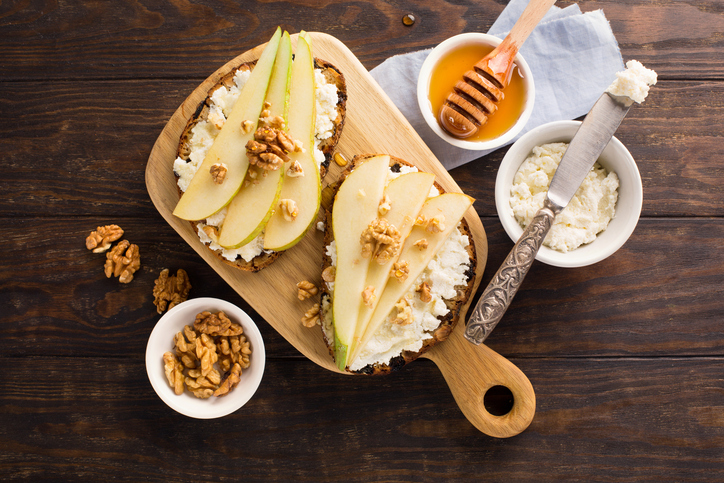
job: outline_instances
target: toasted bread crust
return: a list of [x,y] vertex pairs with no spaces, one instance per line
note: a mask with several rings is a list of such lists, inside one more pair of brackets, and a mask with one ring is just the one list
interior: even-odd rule
[[[333,135],[319,143],[319,148],[326,158],[320,167],[320,177],[324,178],[334,153],[334,149],[339,141],[345,122],[347,95],[345,76],[330,62],[315,58],[315,68],[321,70],[328,83],[333,83],[338,89],[337,117],[334,121]],[[190,149],[191,130],[199,121],[207,119],[210,109],[212,94],[222,85],[230,88],[233,84],[234,75],[241,70],[252,70],[256,64],[256,61],[249,61],[234,68],[221,78],[214,86],[210,88],[203,102],[201,102],[195,112],[188,121],[180,138],[176,156],[188,160]],[[219,260],[226,264],[244,271],[256,272],[265,268],[275,261],[283,252],[265,251],[248,262],[240,257],[233,261],[225,259],[219,250],[212,250],[206,246]],[[199,222],[191,221],[194,231],[199,231]],[[178,189],[179,197],[183,193]]]
[[[389,364],[380,364],[368,365],[357,371],[348,371],[356,374],[375,375],[384,375],[398,370],[418,358],[435,345],[447,339],[457,322],[461,307],[469,300],[472,295],[477,264],[477,258],[471,230],[466,220],[463,218],[457,227],[463,235],[467,235],[470,240],[467,250],[470,262],[466,273],[467,281],[465,285],[456,286],[457,294],[455,298],[444,300],[450,312],[444,316],[438,317],[440,325],[432,334],[432,338],[424,341],[421,349],[415,352],[405,351],[400,355],[390,360]],[[331,225],[332,205],[325,210],[325,226],[322,271],[331,265],[331,259],[326,252],[326,247],[334,240]],[[375,155],[360,155],[355,157],[334,186],[334,195],[346,177],[357,166]],[[396,165],[414,166],[412,164],[396,157],[390,156],[390,166],[393,170]],[[320,302],[326,299],[330,302],[327,306],[331,306],[331,297],[325,283],[321,285]],[[323,333],[323,337],[331,356],[334,357],[334,341],[327,338]],[[435,186],[441,194],[446,192],[436,181]],[[324,303],[319,303],[321,307],[326,307]]]

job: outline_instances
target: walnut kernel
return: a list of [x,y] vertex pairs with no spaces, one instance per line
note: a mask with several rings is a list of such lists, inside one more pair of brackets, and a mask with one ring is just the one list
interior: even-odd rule
[[121,283],[128,283],[133,280],[133,275],[140,267],[140,255],[138,246],[134,244],[130,244],[127,240],[123,240],[116,245],[113,249],[106,254],[107,257],[104,268],[105,275],[109,278],[112,276],[118,277]]
[[301,301],[306,299],[318,294],[318,288],[314,284],[310,282],[305,280],[300,282],[296,284],[298,291],[298,299]]
[[214,314],[208,311],[198,313],[193,324],[195,329],[203,334],[214,336],[237,336],[242,334],[243,330],[242,326],[230,320],[222,310]]
[[286,221],[292,222],[299,214],[299,210],[297,206],[295,201],[291,199],[283,199],[278,202],[283,216]]
[[125,233],[118,225],[112,224],[110,225],[102,226],[98,226],[96,230],[91,232],[89,236],[86,239],[86,247],[94,253],[101,253],[106,251],[110,248],[112,243],[120,238]]
[[304,326],[309,328],[314,326],[319,321],[320,317],[320,305],[316,302],[304,315],[301,320]]
[[432,299],[430,291],[431,289],[430,285],[426,282],[422,282],[416,289],[416,293],[417,291],[420,295],[420,300],[426,303],[430,302]]
[[441,232],[445,229],[445,223],[444,225],[445,217],[443,214],[440,214],[428,220],[425,229],[426,232],[433,234]]
[[428,243],[427,239],[423,238],[418,240],[412,245],[416,247],[421,251],[425,250],[427,249],[429,244]]
[[293,178],[298,177],[303,177],[304,173],[303,169],[299,161],[295,160],[296,161],[292,162],[286,172],[286,176]]
[[159,278],[155,281],[155,285],[153,290],[154,304],[157,308],[157,313],[162,314],[165,310],[169,310],[187,299],[191,286],[187,273],[183,269],[179,269],[176,275],[169,277],[169,270],[165,269],[160,272]]
[[363,301],[369,308],[373,308],[376,297],[375,292],[375,287],[370,285],[365,288],[362,293],[362,297]]
[[400,261],[394,263],[390,274],[400,282],[402,282],[407,279],[410,271],[409,267],[409,263],[406,261]]
[[406,298],[402,297],[395,305],[397,312],[395,319],[391,322],[398,325],[408,325],[412,323],[413,319],[412,310],[410,305]]
[[254,128],[254,122],[250,120],[243,120],[241,124],[241,131],[246,134],[250,133]]
[[211,176],[215,184],[223,184],[224,180],[225,180],[228,169],[225,163],[216,163],[211,166],[210,171]]
[[380,216],[384,216],[385,215],[390,211],[391,207],[390,200],[387,194],[385,194],[378,207],[378,212]]
[[336,270],[334,266],[328,266],[323,270],[322,275],[321,274],[322,278],[325,282],[334,282],[336,274]]
[[396,253],[401,244],[401,235],[395,226],[390,224],[386,219],[377,218],[370,223],[368,227],[364,230],[360,238],[360,243],[362,246],[362,256],[366,258],[371,256],[378,264],[382,265],[388,262]]

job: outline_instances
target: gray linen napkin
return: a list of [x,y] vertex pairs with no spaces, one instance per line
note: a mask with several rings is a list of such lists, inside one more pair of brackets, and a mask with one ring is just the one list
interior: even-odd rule
[[[577,4],[562,9],[554,6],[527,39],[520,51],[532,70],[536,90],[535,105],[530,119],[518,137],[533,128],[551,121],[575,119],[586,114],[624,66],[617,42],[606,18],[601,10],[582,13]],[[372,70],[371,74],[444,166],[448,170],[484,156],[492,151],[469,151],[452,146],[441,139],[426,125],[419,108],[416,95],[417,78],[423,63],[431,49],[391,57]],[[504,39],[527,5],[529,0],[511,0],[487,33]]]

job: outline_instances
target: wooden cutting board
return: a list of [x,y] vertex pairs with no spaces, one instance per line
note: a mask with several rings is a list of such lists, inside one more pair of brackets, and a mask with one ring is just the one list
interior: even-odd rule
[[[313,362],[329,370],[343,374],[334,364],[323,341],[319,328],[308,329],[301,324],[301,315],[313,305],[311,299],[301,303],[297,298],[296,283],[306,279],[320,286],[323,243],[323,234],[313,228],[299,244],[286,252],[271,266],[257,273],[244,272],[222,263],[200,242],[190,223],[174,217],[172,212],[178,200],[176,182],[172,167],[180,137],[187,122],[212,87],[229,71],[242,63],[259,58],[263,45],[237,57],[216,71],[195,90],[174,113],[154,145],[146,168],[146,183],[151,199],[160,213],[191,247],[274,328],[290,343]],[[507,437],[520,433],[531,423],[535,410],[535,394],[526,376],[509,361],[483,345],[477,347],[463,339],[464,322],[470,301],[461,310],[459,322],[448,340],[436,346],[423,356],[433,361],[439,367],[463,413],[481,431],[494,437]],[[380,153],[394,155],[415,164],[420,170],[435,173],[437,182],[448,192],[462,191],[429,149],[351,51],[337,39],[326,34],[312,32],[314,56],[333,63],[345,76],[348,93],[346,122],[337,150],[350,160],[357,154]],[[479,285],[487,258],[487,239],[478,215],[471,206],[465,217],[472,232],[478,259],[475,288]],[[515,397],[512,410],[504,416],[494,416],[484,408],[483,398],[488,389],[500,385],[509,388]],[[333,162],[322,184],[333,184],[342,170]],[[292,44],[297,44],[294,34]]]

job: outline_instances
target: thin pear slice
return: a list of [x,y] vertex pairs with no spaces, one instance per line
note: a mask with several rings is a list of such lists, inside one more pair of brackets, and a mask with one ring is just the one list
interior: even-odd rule
[[389,166],[389,156],[383,155],[371,158],[353,170],[347,177],[338,190],[332,210],[332,228],[336,245],[337,257],[336,271],[332,305],[332,312],[335,337],[335,360],[341,371],[346,367],[350,345],[353,339],[370,259],[362,257],[360,240],[361,234],[377,216],[379,204],[382,197]]
[[290,221],[286,219],[280,206],[276,206],[275,212],[269,220],[264,237],[264,248],[279,251],[290,248],[300,241],[316,219],[320,204],[321,184],[319,169],[313,155],[315,124],[315,88],[314,61],[308,44],[304,37],[299,36],[294,61],[292,66],[288,131],[292,139],[303,141],[304,151],[289,153],[291,161],[285,164],[284,170],[295,163],[301,167],[303,176],[285,176],[279,200],[293,200],[299,213]]
[[[255,182],[242,186],[231,202],[219,236],[219,244],[226,248],[238,248],[250,242],[262,232],[271,216],[280,194],[284,176],[284,167],[264,172],[254,167],[249,168],[257,173]],[[270,116],[284,116],[287,108],[292,63],[291,42],[288,32],[285,32],[280,42],[266,98]],[[241,156],[246,157],[245,149]]]
[[[395,279],[390,279],[381,295],[377,306],[359,344],[358,355],[393,309],[395,305],[405,294],[434,257],[450,234],[454,230],[474,200],[468,196],[460,193],[447,193],[427,200],[420,211],[420,215],[429,220],[440,215],[444,216],[444,230],[434,233],[430,233],[423,224],[413,227],[400,253],[399,260],[409,262],[409,276],[403,283]],[[414,244],[423,239],[427,240],[427,248],[422,250]]]
[[[245,152],[245,146],[248,140],[252,138],[261,111],[281,37],[281,29],[277,28],[276,32],[265,48],[250,76],[243,88],[229,116],[188,187],[180,199],[173,213],[177,217],[187,220],[202,220],[216,213],[229,203],[241,187],[249,165]],[[216,184],[210,173],[210,167],[217,163],[224,163],[227,168],[226,178],[222,184]],[[242,121],[251,120],[254,128],[247,133],[241,129]]]
[[[391,225],[395,226],[400,234],[400,240],[404,241],[408,236],[434,182],[435,175],[430,173],[412,172],[400,176],[390,181],[385,190],[384,197],[390,207],[388,212],[383,216]],[[381,264],[374,260],[370,261],[365,287],[374,286],[377,294],[381,293],[390,277],[391,270],[398,258],[394,256],[387,263]],[[371,306],[360,302],[360,307],[350,361],[354,360],[358,351],[359,341],[363,335],[379,299],[378,296]]]

